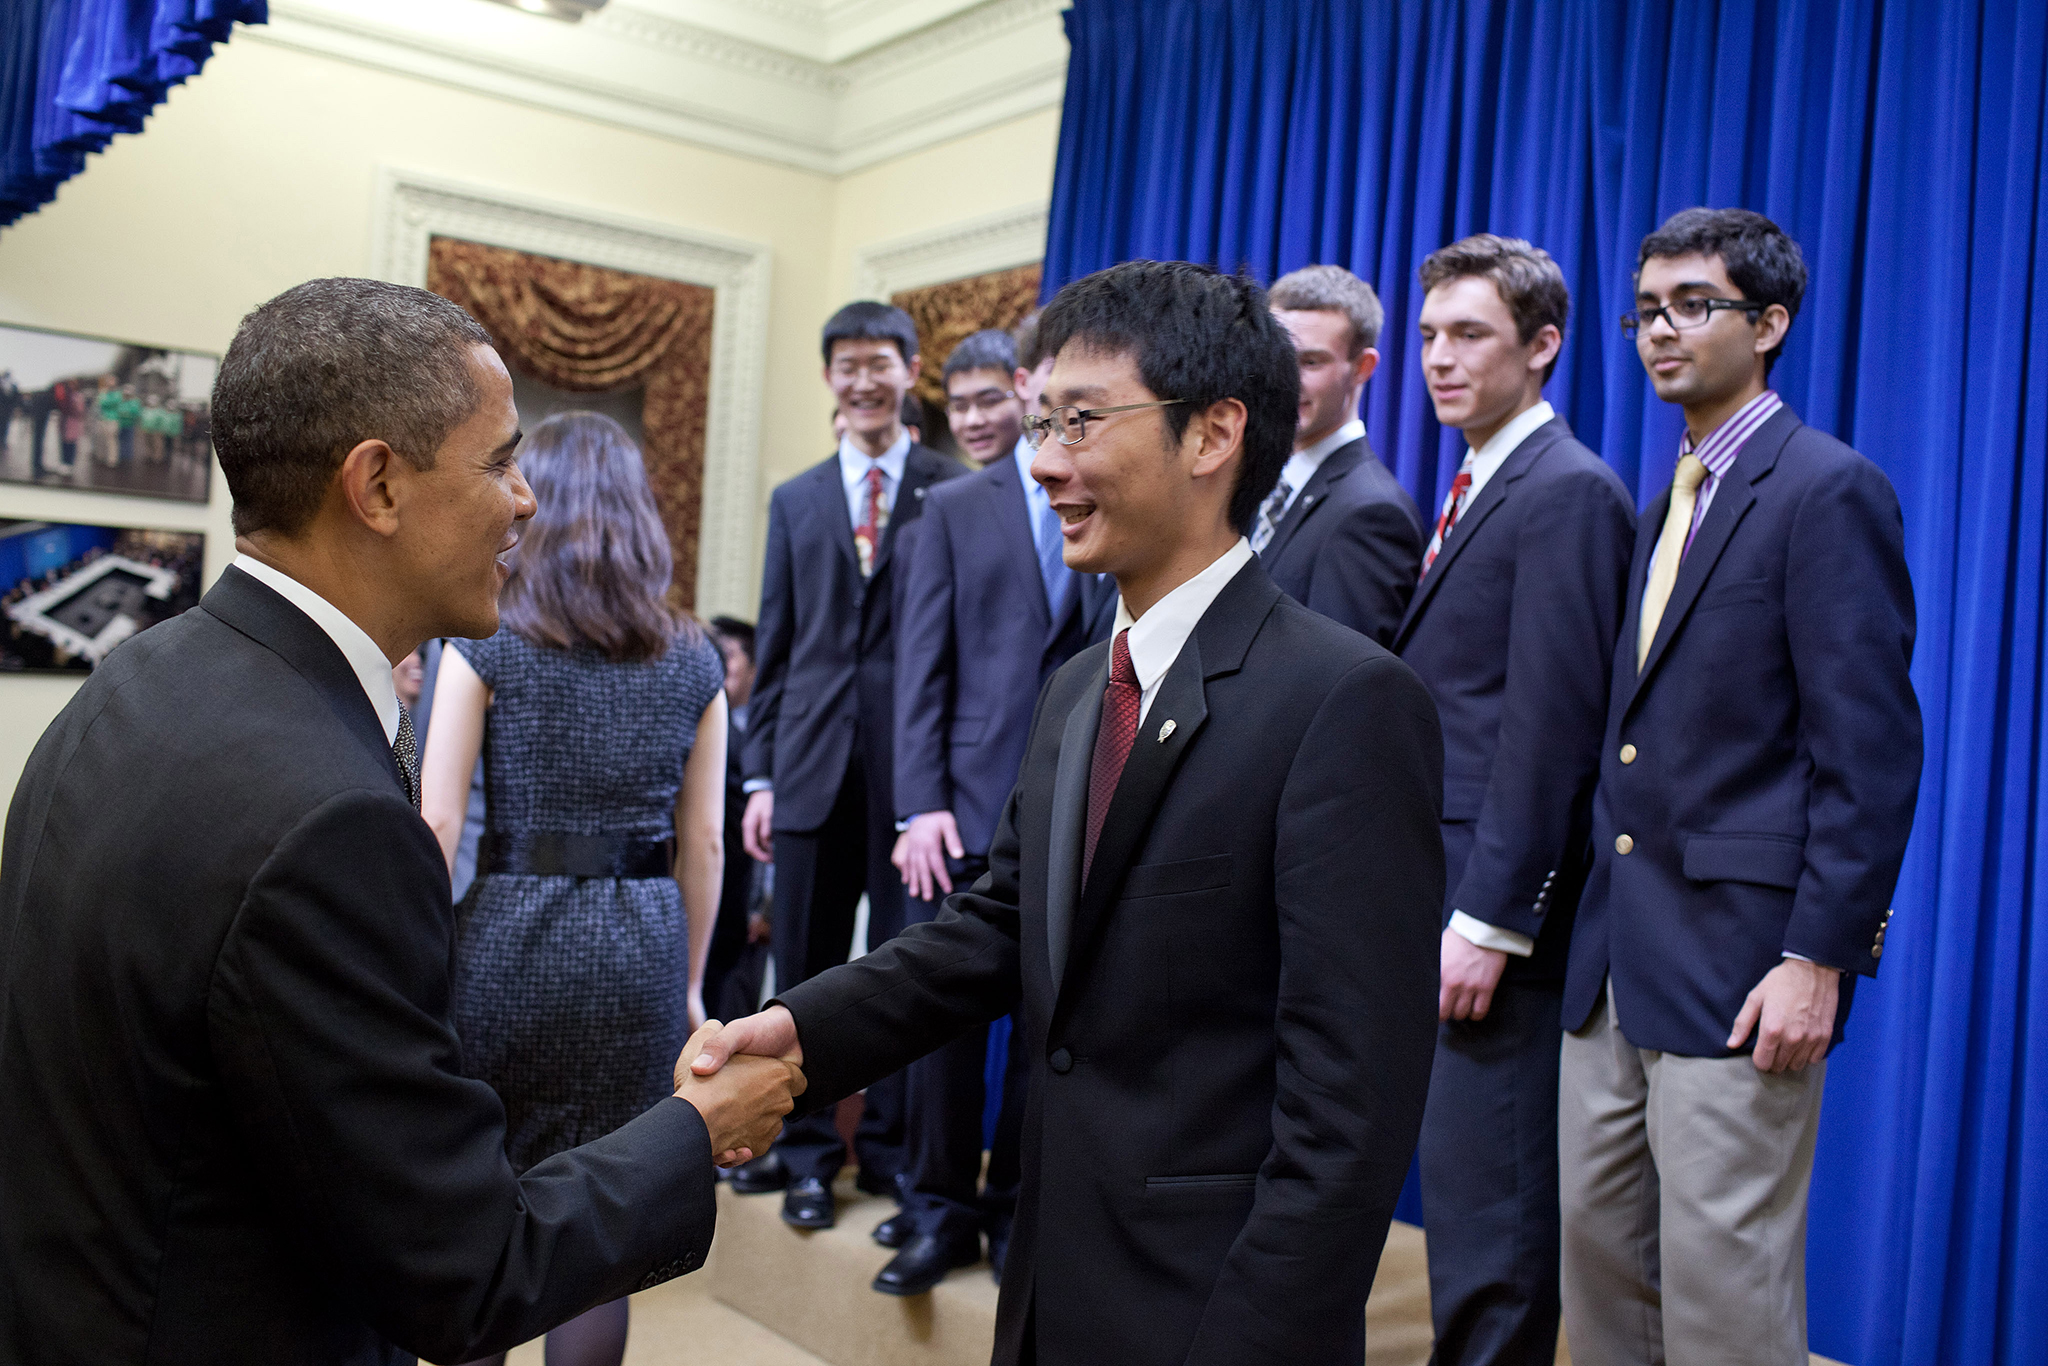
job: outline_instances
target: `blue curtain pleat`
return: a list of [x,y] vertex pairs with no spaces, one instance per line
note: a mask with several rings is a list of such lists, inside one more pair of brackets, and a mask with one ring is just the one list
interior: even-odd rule
[[1926,771],[1881,976],[1860,990],[1848,1042],[1831,1060],[1812,1198],[1808,1264],[1813,1349],[1857,1365],[2048,1362],[2048,937],[2037,932],[2048,793],[2048,178],[2048,7],[2026,0],[1265,0],[1077,0],[1066,19],[1072,49],[1047,246],[1046,291],[1124,258],[1191,258],[1269,278],[1314,260],[1347,264],[1379,289],[1388,318],[1363,412],[1377,449],[1424,507],[1435,506],[1462,451],[1435,423],[1415,355],[1416,268],[1430,249],[1479,229],[1531,238],[1556,256],[1574,290],[1575,313],[1548,396],[1647,503],[1669,483],[1681,419],[1651,395],[1632,345],[1619,332],[1640,238],[1671,212],[1696,203],[1751,206],[1781,222],[1805,247],[1813,282],[1773,382],[1807,420],[1850,441],[1885,468],[1900,495],[1920,620],[1914,675],[1926,721]]
[[5,227],[52,199],[63,182],[82,171],[87,156],[104,148],[116,135],[137,131],[171,88],[199,72],[216,44],[227,40],[235,23],[266,23],[268,0],[8,0],[0,10],[0,227]]

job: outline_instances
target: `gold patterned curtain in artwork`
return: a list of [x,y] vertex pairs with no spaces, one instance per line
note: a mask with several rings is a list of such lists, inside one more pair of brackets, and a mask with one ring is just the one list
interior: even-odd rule
[[430,246],[428,288],[466,308],[490,333],[508,363],[547,385],[574,392],[601,393],[643,386],[644,456],[654,495],[673,547],[675,592],[682,605],[693,605],[701,511],[711,333],[715,293],[705,287],[436,236]]
[[892,302],[907,312],[917,327],[923,363],[914,392],[935,420],[943,421],[947,401],[941,375],[947,355],[968,335],[987,328],[1013,329],[1036,305],[1041,279],[1041,265],[1033,264],[905,291],[892,295]]

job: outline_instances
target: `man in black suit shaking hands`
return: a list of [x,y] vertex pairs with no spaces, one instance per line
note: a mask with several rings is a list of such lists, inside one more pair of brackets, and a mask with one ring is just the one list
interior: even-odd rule
[[512,458],[519,434],[509,375],[481,329],[456,306],[423,291],[363,280],[320,280],[292,289],[247,317],[223,361],[214,395],[217,449],[235,504],[238,558],[197,607],[116,649],[60,714],[32,753],[7,818],[0,907],[0,1359],[12,1363],[391,1363],[407,1352],[453,1362],[508,1348],[588,1309],[700,1266],[713,1229],[713,1156],[733,1163],[771,1138],[797,1076],[760,1058],[715,1091],[680,1069],[677,1094],[614,1133],[515,1175],[504,1153],[504,1108],[486,1084],[465,1078],[448,1010],[454,926],[446,864],[418,806],[417,749],[390,670],[429,636],[493,634],[505,553],[535,503]]
[[1433,704],[1413,672],[1378,645],[1283,596],[1243,539],[1293,443],[1298,377],[1292,346],[1256,283],[1185,263],[1128,262],[1067,287],[1039,323],[1054,364],[1032,470],[1061,517],[1065,564],[1115,576],[1122,597],[1112,640],[1081,652],[1049,680],[982,879],[879,951],[792,988],[767,1011],[727,1027],[693,1066],[709,1075],[729,1052],[800,1048],[814,1095],[828,1101],[1014,1009],[1031,1069],[1018,1211],[1002,1284],[996,1362],[1354,1366],[1363,1359],[1363,1308],[1419,1126],[1433,1048],[1442,851],[1438,828],[1443,748]]

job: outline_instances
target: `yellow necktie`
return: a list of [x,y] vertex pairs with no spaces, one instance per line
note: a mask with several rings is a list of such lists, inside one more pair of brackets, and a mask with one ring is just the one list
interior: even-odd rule
[[1639,673],[1646,660],[1673,590],[1697,503],[1698,492],[1708,473],[1704,464],[1694,455],[1686,454],[1679,460],[1667,513],[1655,551],[1655,562],[1646,586],[1640,615],[1637,658]]

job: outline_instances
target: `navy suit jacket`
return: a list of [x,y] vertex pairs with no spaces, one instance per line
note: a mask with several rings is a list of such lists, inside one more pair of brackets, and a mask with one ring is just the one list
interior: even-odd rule
[[887,802],[895,673],[894,610],[898,544],[918,517],[930,486],[968,473],[960,464],[920,445],[912,445],[869,580],[861,576],[837,453],[777,487],[771,497],[761,608],[757,624],[757,681],[750,703],[744,767],[747,779],[768,778],[775,788],[774,829],[795,832],[815,830],[824,823],[840,790],[858,742],[867,761],[869,788]]
[[1259,558],[1277,586],[1302,604],[1385,645],[1390,644],[1416,586],[1424,542],[1420,515],[1412,498],[1374,454],[1367,438],[1361,437],[1329,454],[1293,501]]
[[1874,975],[1916,800],[1921,763],[1921,718],[1908,673],[1916,623],[1898,500],[1882,471],[1843,443],[1802,423],[1784,407],[1750,438],[1721,484],[1685,558],[1640,675],[1634,645],[1649,559],[1670,502],[1668,490],[1643,513],[1629,579],[1594,813],[1594,864],[1574,932],[1563,1012],[1567,1030],[1584,1026],[1611,974],[1620,1027],[1633,1045],[1691,1056],[1729,1056],[1724,1045],[1746,996],[1788,950],[1843,971],[1834,1039],[1840,1041],[1856,975]]
[[1114,582],[1100,575],[1076,574],[1056,620],[1046,599],[1026,495],[1015,461],[1006,453],[977,474],[931,489],[907,553],[899,614],[894,779],[897,817],[942,810],[953,812],[966,851],[979,857],[989,850],[1004,803],[1015,784],[1040,688],[1058,667],[1089,643],[1102,598],[1115,596]]
[[1592,797],[1605,725],[1612,646],[1618,634],[1636,529],[1633,503],[1620,477],[1575,438],[1564,418],[1554,418],[1524,439],[1472,500],[1425,575],[1395,637],[1395,649],[1429,687],[1438,707],[1446,745],[1444,817],[1447,875],[1446,924],[1453,910],[1536,940],[1535,955],[1509,963],[1515,976],[1561,978],[1580,888],[1588,871]]

